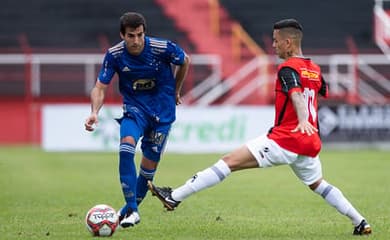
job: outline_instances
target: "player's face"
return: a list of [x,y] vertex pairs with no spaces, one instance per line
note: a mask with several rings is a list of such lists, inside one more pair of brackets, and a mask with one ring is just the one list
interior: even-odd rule
[[133,55],[139,55],[143,50],[144,49],[145,37],[144,27],[142,25],[136,28],[131,28],[127,27],[125,33],[125,34],[120,33],[122,39],[125,41],[128,52]]
[[273,31],[273,42],[272,46],[275,50],[276,54],[282,59],[286,59],[287,57],[287,53],[289,45],[288,42],[289,42],[288,39],[287,39],[281,35],[280,30],[277,29]]

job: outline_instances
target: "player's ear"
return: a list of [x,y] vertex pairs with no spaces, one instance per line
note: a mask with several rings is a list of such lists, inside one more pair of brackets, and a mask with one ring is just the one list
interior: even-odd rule
[[291,38],[287,38],[285,39],[286,43],[287,46],[291,46],[292,44],[292,39]]
[[120,32],[120,36],[123,41],[125,38],[125,37],[122,32]]

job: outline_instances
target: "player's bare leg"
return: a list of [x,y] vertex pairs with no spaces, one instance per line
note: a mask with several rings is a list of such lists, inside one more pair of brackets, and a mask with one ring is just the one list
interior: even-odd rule
[[168,210],[174,210],[179,204],[183,200],[193,194],[204,189],[214,186],[222,181],[233,171],[251,168],[258,168],[258,163],[246,146],[243,146],[226,155],[212,166],[197,173],[183,185],[173,190],[167,187],[160,187],[154,186],[152,182],[148,182],[148,186],[152,193],[159,198],[159,199]]

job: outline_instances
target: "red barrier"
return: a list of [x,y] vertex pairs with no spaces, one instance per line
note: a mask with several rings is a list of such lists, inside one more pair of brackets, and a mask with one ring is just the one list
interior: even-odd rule
[[41,108],[40,104],[36,104],[32,103],[28,104],[22,101],[6,101],[2,100],[0,104],[0,110],[1,114],[0,121],[0,144],[40,144],[41,138]]

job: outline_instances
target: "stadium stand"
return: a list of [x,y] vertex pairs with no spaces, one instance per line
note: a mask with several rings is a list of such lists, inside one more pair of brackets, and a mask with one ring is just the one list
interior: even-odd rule
[[153,0],[137,0],[129,1],[113,0],[107,1],[85,0],[81,1],[77,0],[58,0],[54,1],[40,0],[33,1],[23,0],[18,1],[5,1],[0,9],[0,52],[20,51],[20,46],[21,36],[25,37],[28,45],[35,52],[59,51],[72,52],[100,52],[110,44],[114,44],[119,41],[119,27],[118,20],[122,13],[126,11],[138,11],[144,14],[148,23],[148,32],[152,35],[168,38],[176,41],[188,47],[185,35],[176,29],[170,19],[164,16],[160,8],[155,4]]
[[272,23],[283,18],[295,18],[305,25],[304,49],[310,53],[328,53],[332,52],[343,53],[348,52],[348,47],[346,42],[348,37],[352,37],[361,52],[379,52],[372,37],[373,22],[371,9],[373,9],[374,1],[354,1],[346,0],[312,1],[299,0],[291,1],[282,1],[264,0],[260,1],[246,0],[234,1],[236,0],[222,0],[220,1],[229,12],[232,17],[241,23],[251,36],[261,45],[268,49],[269,42],[272,30]]
[[[282,7],[276,2],[269,0],[260,1],[246,0],[239,1],[225,0],[193,0],[183,1],[173,0],[99,1],[87,0],[83,1],[69,0],[49,1],[45,0],[29,1],[20,1],[6,1],[0,10],[0,53],[102,53],[111,45],[119,41],[118,32],[118,17],[125,11],[140,11],[146,16],[148,23],[148,32],[152,35],[168,38],[177,42],[190,53],[215,54],[221,58],[221,74],[223,82],[213,91],[202,98],[187,103],[215,104],[224,103],[235,103],[255,104],[268,102],[259,99],[270,91],[269,86],[261,85],[262,92],[251,92],[260,87],[256,83],[257,69],[262,75],[271,74],[275,63],[273,59],[269,62],[270,68],[256,69],[252,58],[266,53],[272,55],[271,27],[273,22],[280,18],[293,17],[305,23],[305,33],[304,44],[305,54],[338,54],[342,53],[355,54],[381,52],[375,44],[372,31],[373,27],[372,9],[374,1],[357,1],[352,4],[347,0],[320,2],[309,2],[301,0],[283,3]],[[61,97],[86,100],[87,85],[85,79],[86,63],[80,63],[55,66],[45,63],[39,62],[40,83],[38,96],[42,99],[49,97],[61,101]],[[20,65],[4,64],[0,66],[0,97],[22,97],[33,87],[27,78],[31,78],[35,67],[27,61],[21,72],[14,69],[20,69]],[[191,91],[211,71],[202,67],[200,71],[191,69],[189,79],[184,87],[185,92]],[[376,87],[375,81],[368,86],[380,93],[387,94],[382,86]],[[110,96],[118,96],[115,85]],[[244,75],[238,81],[234,75]],[[95,71],[100,62],[95,62]],[[388,65],[378,66],[386,69]]]
[[[164,11],[166,15],[172,18],[175,22],[176,27],[186,33],[195,46],[196,52],[201,53],[212,53],[220,55],[224,61],[222,72],[223,78],[227,77],[240,67],[237,61],[234,61],[234,57],[231,48],[232,48],[231,39],[231,30],[233,21],[223,7],[219,6],[215,6],[217,11],[216,16],[217,19],[213,20],[212,11],[212,7],[209,0],[190,0],[186,1],[176,0],[156,0]],[[219,25],[217,26],[213,26],[213,22]]]
[[[222,61],[222,79],[228,79],[236,74],[239,70],[246,67],[254,57],[266,54],[241,27],[239,23],[231,18],[229,14],[223,6],[216,0],[190,0],[186,1],[174,0],[156,0],[161,6],[167,16],[171,17],[175,22],[176,27],[186,33],[190,40],[194,45],[196,52],[201,53],[209,53],[216,54],[221,57]],[[232,82],[238,82],[233,77],[232,81],[228,80],[216,87],[201,100],[196,103],[200,104],[218,104],[230,97],[232,92],[238,92],[254,78],[246,75],[240,78],[243,84],[236,85]],[[249,95],[259,103],[259,94]],[[257,69],[251,69],[249,72],[254,73]],[[219,92],[215,96],[213,91]],[[223,86],[226,82],[227,87]]]
[[[153,0],[146,0],[124,1],[119,0],[105,1],[86,0],[82,1],[74,0],[60,0],[54,1],[40,0],[32,1],[22,0],[20,1],[6,1],[0,9],[0,53],[23,53],[28,54],[35,53],[96,53],[103,54],[107,48],[120,41],[119,34],[119,18],[125,11],[135,11],[142,12],[147,20],[149,35],[171,39],[179,43],[183,48],[191,50],[191,45],[184,34],[175,28],[172,21],[164,15],[159,6],[155,4]],[[61,99],[71,99],[79,101],[87,99],[85,88],[85,65],[77,64],[55,65],[40,63],[40,79],[39,100],[63,101]],[[0,97],[9,97],[24,98],[31,87],[26,79],[31,78],[31,64],[21,65],[4,64],[0,66]],[[115,95],[116,87],[113,87],[110,96]],[[97,71],[100,61],[95,66],[95,71]]]
[[[164,10],[165,14],[172,18],[179,29],[187,34],[194,45],[197,52],[204,53],[216,53],[222,57],[222,76],[224,81],[194,103],[199,104],[216,104],[225,103],[234,104],[238,103],[245,104],[263,104],[273,100],[269,97],[272,86],[262,83],[260,92],[253,89],[260,89],[256,76],[240,76],[240,80],[233,76],[243,75],[250,70],[254,74],[254,69],[249,70],[253,56],[253,47],[248,47],[248,42],[255,41],[256,48],[261,50],[255,52],[255,56],[262,56],[264,52],[271,55],[273,54],[271,35],[273,22],[285,18],[296,18],[305,25],[305,35],[303,45],[305,55],[321,54],[325,55],[336,54],[349,54],[355,57],[359,54],[382,54],[374,41],[373,34],[373,24],[372,13],[369,9],[373,9],[374,1],[357,1],[352,4],[348,0],[320,2],[309,2],[301,0],[290,2],[284,2],[282,6],[280,2],[268,0],[261,1],[245,0],[241,1],[225,0],[190,0],[186,1],[172,0],[156,0]],[[382,86],[376,87],[374,81],[368,80],[361,83],[365,92],[372,91],[385,95],[388,90]],[[342,93],[336,101],[359,102],[358,92],[362,89],[356,89],[354,93],[349,93],[347,98]],[[271,58],[270,68],[258,69],[263,76],[272,73],[275,62]],[[235,40],[234,27],[235,23],[241,29],[241,39]],[[243,61],[237,61],[233,53],[238,51],[242,54],[238,58]],[[249,41],[239,42],[245,34],[249,37]],[[365,75],[360,69],[355,71],[361,76]],[[351,80],[351,76],[346,76],[346,82]],[[217,14],[213,8],[217,2]],[[355,83],[345,88],[354,88]],[[215,24],[219,29],[215,33]],[[241,48],[242,42],[247,48]],[[330,66],[325,66],[325,70],[329,70]],[[262,82],[269,80],[263,78]],[[358,75],[352,78],[358,79]],[[218,16],[213,18],[213,14]]]

